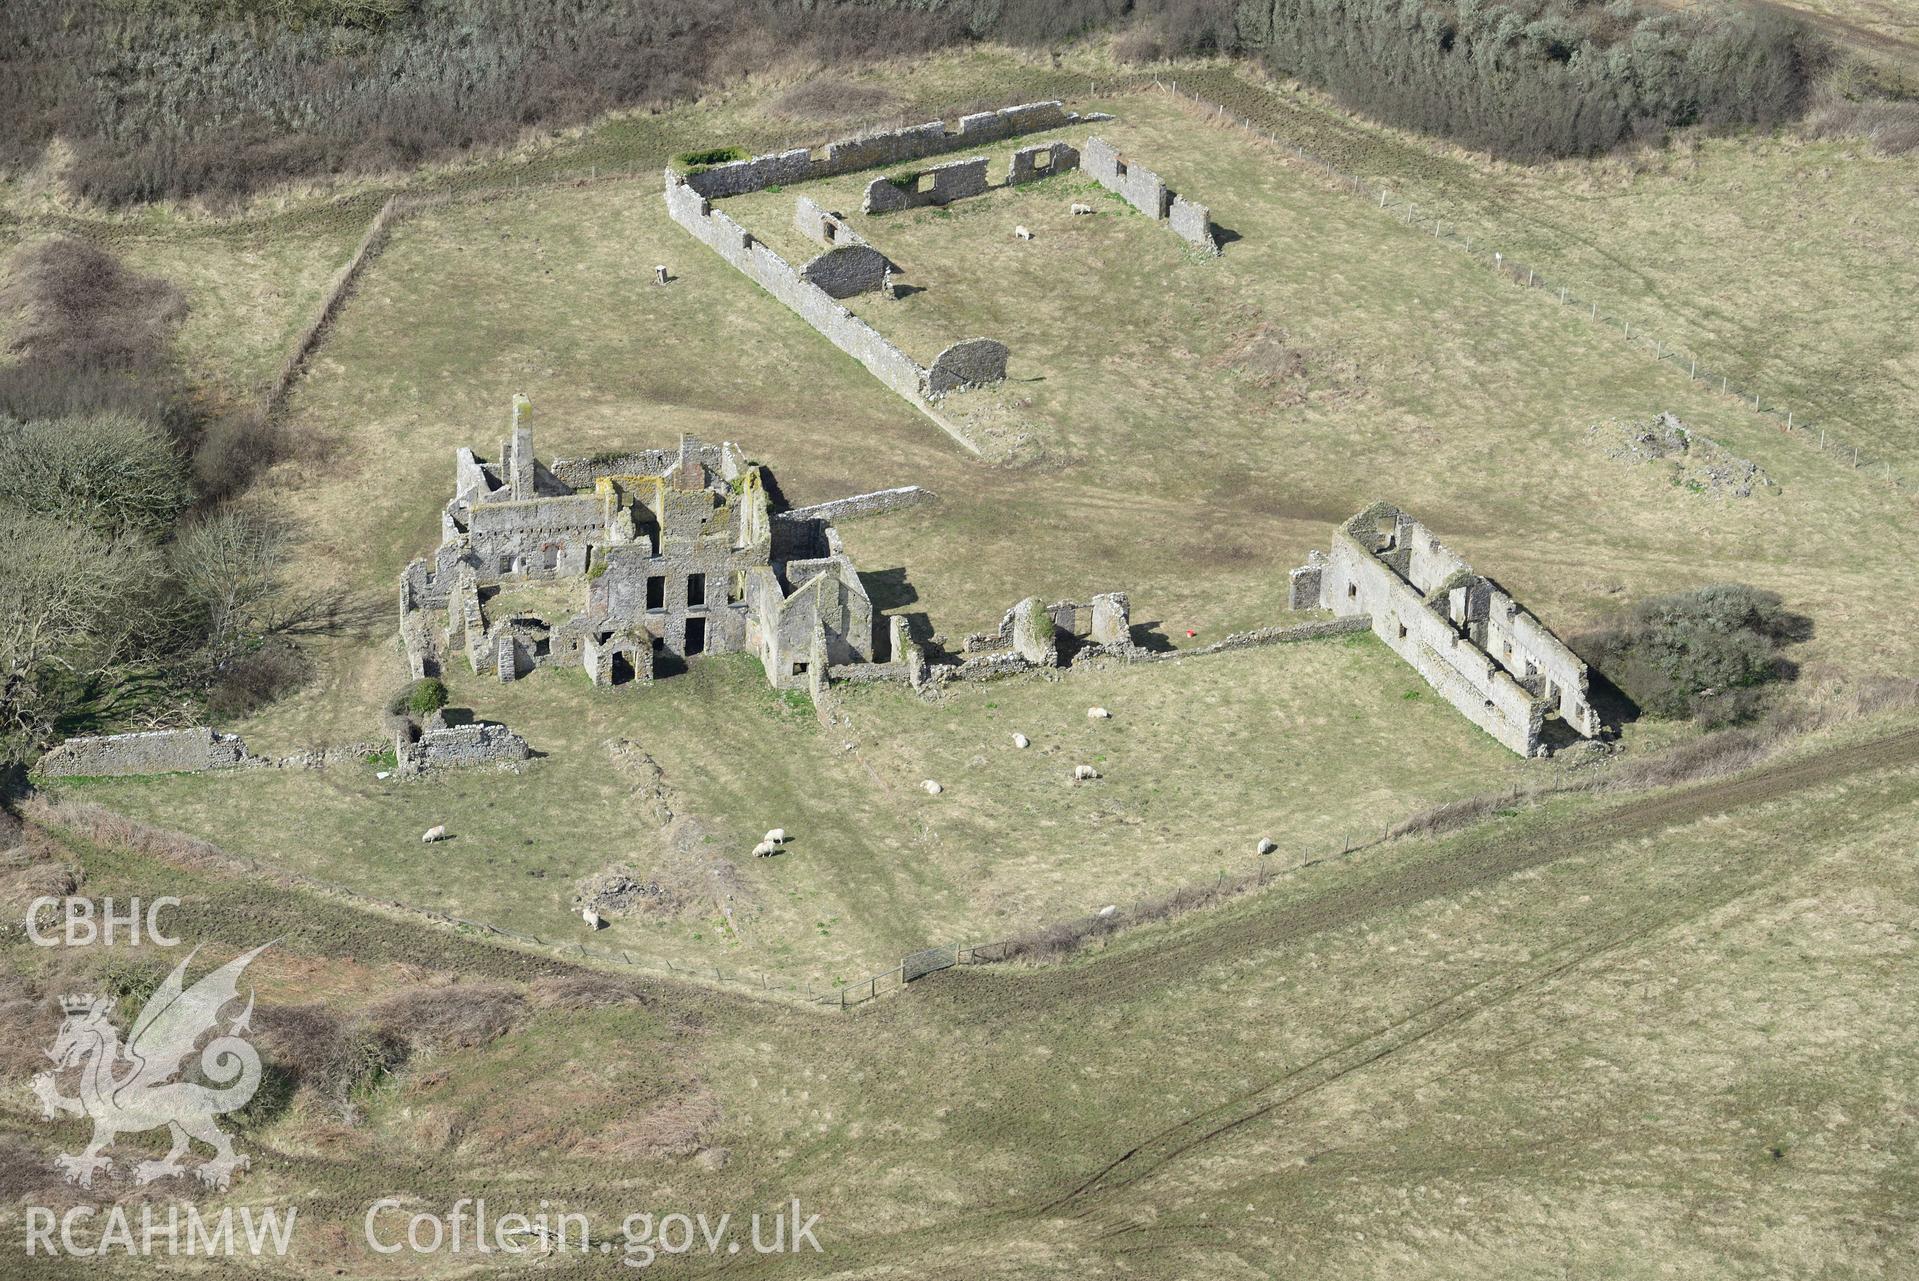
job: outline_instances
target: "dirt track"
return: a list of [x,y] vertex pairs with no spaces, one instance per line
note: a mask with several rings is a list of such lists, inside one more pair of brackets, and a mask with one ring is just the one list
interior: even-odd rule
[[[1520,840],[1497,833],[1460,851],[1450,842],[1429,862],[1395,870],[1315,901],[1220,924],[1220,928],[1167,941],[1165,945],[1047,977],[1057,980],[1043,992],[1023,993],[1018,1008],[1031,1012],[1066,999],[1081,1001],[1135,992],[1188,966],[1214,963],[1436,897],[1451,896],[1490,880],[1710,816],[1727,813],[1863,773],[1912,764],[1919,759],[1919,731],[1904,731],[1817,757],[1761,768],[1739,777],[1613,806]],[[1518,965],[1429,1003],[1396,1023],[1346,1042],[1257,1089],[1152,1133],[1031,1212],[1097,1220],[1105,1195],[1148,1178],[1208,1143],[1465,1019],[1469,1019],[1573,968],[1751,888],[1754,869],[1737,860],[1693,893],[1664,900],[1641,913],[1628,929],[1577,935]]]
[[1854,775],[1919,761],[1919,730],[1907,730],[1809,758],[1762,766],[1746,774],[1662,794],[1627,799],[1569,822],[1516,834],[1492,824],[1486,832],[1437,843],[1428,859],[1388,870],[1306,901],[1263,912],[1240,913],[1201,930],[1186,929],[1158,944],[1105,955],[1092,963],[1026,974],[953,972],[936,983],[1005,985],[1000,1018],[1053,1018],[1089,1001],[1122,1000],[1176,981],[1176,975],[1242,957],[1432,899],[1456,896],[1479,885],[1569,857],[1591,853],[1615,843],[1747,807]]

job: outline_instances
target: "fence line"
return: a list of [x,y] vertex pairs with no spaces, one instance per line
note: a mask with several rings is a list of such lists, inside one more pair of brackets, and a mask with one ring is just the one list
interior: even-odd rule
[[1654,359],[1685,370],[1693,381],[1719,385],[1717,390],[1776,420],[1781,431],[1858,470],[1881,473],[1889,487],[1901,493],[1913,493],[1913,486],[1887,459],[1871,457],[1820,420],[1801,411],[1768,401],[1763,393],[1701,364],[1694,353],[1643,332],[1634,336],[1630,322],[1605,311],[1601,303],[1554,282],[1536,268],[1482,244],[1478,246],[1454,224],[1448,229],[1443,218],[1430,213],[1423,216],[1413,202],[1395,202],[1389,189],[1344,172],[1220,104],[1180,89],[1177,81],[1153,81],[1153,88],[1202,107],[1323,174],[1407,224],[1423,229],[1430,220],[1433,236],[1486,264],[1515,283],[1548,293],[1563,306],[1586,309],[1590,324],[1614,326],[1629,344],[1647,350]]
[[[977,944],[924,949],[889,969],[823,989],[810,989],[756,970],[727,973],[718,965],[696,967],[572,941],[552,940],[433,908],[365,894],[354,888],[217,851],[228,861],[348,900],[405,913],[556,952],[700,982],[714,982],[803,996],[810,1002],[849,1009],[905,987],[920,976],[953,966],[1003,963],[1027,943],[1018,937]],[[1778,420],[1782,429],[1856,469],[1882,471],[1890,488],[1909,493],[1913,486],[1885,460],[1873,458],[1814,418],[1765,400],[1763,394],[1699,364],[1695,354],[1642,332],[1635,339],[1629,321],[1602,311],[1600,302],[1553,283],[1534,267],[1487,248],[1434,215],[1433,236],[1483,262],[1512,281],[1555,297],[1561,306],[1585,308],[1590,322],[1618,327],[1624,340],[1686,371],[1693,381],[1719,384],[1719,390]],[[585,177],[563,171],[531,181],[517,176],[511,187],[492,186],[420,196],[394,195],[385,202],[327,291],[318,314],[295,342],[265,398],[268,412],[277,411],[370,259],[378,254],[398,219],[424,206],[491,201],[524,191],[643,179],[658,171],[647,167],[602,172],[596,163]],[[1394,202],[1389,189],[1344,172],[1220,104],[1179,89],[1178,83],[1153,80],[1150,87],[1203,107],[1353,191],[1410,226],[1424,227],[1426,219],[1412,202]],[[1231,878],[1224,870],[1210,887],[1174,889],[1170,903],[1153,906],[1151,920],[1191,909],[1376,845],[1389,837],[1354,845],[1348,836],[1340,851],[1274,871],[1262,855],[1251,872]],[[1143,896],[1129,910],[1072,919],[1057,926],[1081,937],[1106,936],[1122,927],[1145,923],[1150,901]],[[1146,86],[1141,82],[1108,87],[1111,93],[1137,92]],[[951,953],[951,961],[929,959]]]
[[[1185,886],[1154,898],[1143,895],[1129,908],[1101,911],[1060,922],[1030,934],[970,945],[931,948],[902,959],[900,966],[843,984],[813,997],[813,1001],[849,1009],[891,992],[900,991],[917,978],[948,967],[1007,963],[1027,950],[1044,950],[1046,935],[1058,931],[1075,945],[1090,937],[1105,939],[1124,928],[1151,923],[1191,911],[1382,844],[1393,837],[1390,824],[1376,837],[1355,843],[1351,833],[1343,837],[1340,849],[1281,868],[1271,867],[1272,854],[1256,855],[1252,870],[1233,876],[1222,869],[1214,883]],[[937,963],[924,958],[939,956]]]

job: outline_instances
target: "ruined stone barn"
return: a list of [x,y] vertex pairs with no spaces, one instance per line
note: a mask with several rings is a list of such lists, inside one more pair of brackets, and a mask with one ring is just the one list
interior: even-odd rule
[[1314,552],[1306,565],[1291,571],[1292,608],[1327,608],[1340,617],[1367,616],[1375,633],[1459,711],[1513,751],[1531,757],[1603,732],[1602,721],[1591,705],[1588,667],[1557,637],[1491,579],[1476,573],[1422,524],[1390,504],[1375,503],[1336,528],[1329,553]]
[[413,674],[433,675],[453,654],[506,682],[552,665],[581,665],[594,683],[609,686],[644,683],[702,654],[755,652],[777,688],[808,687],[838,668],[875,666],[876,636],[871,602],[829,519],[775,519],[759,468],[730,443],[714,446],[683,437],[677,450],[650,450],[541,464],[534,455],[529,405],[516,397],[511,430],[495,462],[458,449],[454,495],[444,508],[442,546],[408,566],[401,583],[401,628]]

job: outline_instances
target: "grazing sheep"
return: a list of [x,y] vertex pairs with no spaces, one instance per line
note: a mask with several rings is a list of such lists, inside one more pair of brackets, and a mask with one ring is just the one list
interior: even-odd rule
[[921,785],[924,791],[929,795],[939,795],[943,790],[941,784],[933,780],[929,779],[924,781]]
[[1026,241],[1030,241],[1034,238],[1032,232],[1023,225],[1016,225],[1015,230],[1015,235],[1019,240]]
[[1074,767],[1074,781],[1088,781],[1097,779],[1101,777],[1100,773],[1090,765],[1081,764]]
[[766,831],[762,841],[781,846],[787,839],[787,834],[783,828],[777,828]]
[[1023,749],[1030,747],[1030,739],[1022,733],[1016,733],[1012,736],[1012,740],[1016,748]]
[[448,839],[448,833],[446,827],[442,824],[428,829],[421,838],[423,843],[434,843]]
[[602,919],[594,908],[588,906],[582,910],[581,916],[586,925],[592,930],[596,931],[602,927],[603,923]]
[[753,851],[754,857],[770,857],[777,853],[779,846],[771,840],[764,840],[754,847]]
[[1270,839],[1263,837],[1257,842],[1256,849],[1257,854],[1263,856],[1273,853],[1277,848],[1276,844]]
[[1093,707],[1088,709],[1087,715],[1089,719],[1112,719],[1112,713],[1103,707]]
[[1085,215],[1089,215],[1094,211],[1090,205],[1079,203],[1073,203],[1071,206],[1071,214],[1076,216]]
[[1116,914],[1117,910],[1116,905],[1107,905],[1098,910],[1096,915],[1100,918],[1109,918]]

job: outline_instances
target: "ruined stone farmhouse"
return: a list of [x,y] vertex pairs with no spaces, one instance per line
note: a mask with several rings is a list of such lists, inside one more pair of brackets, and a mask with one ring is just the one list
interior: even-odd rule
[[579,665],[596,685],[646,683],[701,654],[749,651],[759,656],[774,686],[808,688],[836,668],[875,664],[874,607],[828,518],[774,519],[759,468],[730,443],[715,446],[683,438],[679,447],[543,464],[535,457],[528,402],[516,396],[510,433],[492,462],[458,449],[454,495],[443,511],[443,541],[432,557],[413,561],[401,578],[401,627],[413,674],[433,675],[455,655],[506,682],[548,665]]
[[1327,608],[1340,617],[1368,616],[1374,633],[1465,716],[1515,752],[1531,757],[1600,733],[1603,724],[1591,705],[1587,664],[1492,580],[1476,573],[1422,524],[1388,503],[1375,503],[1336,528],[1329,553],[1316,552],[1290,576],[1292,608]]

